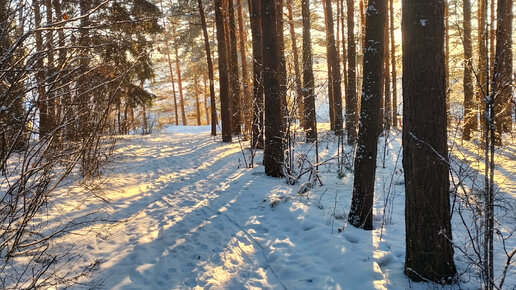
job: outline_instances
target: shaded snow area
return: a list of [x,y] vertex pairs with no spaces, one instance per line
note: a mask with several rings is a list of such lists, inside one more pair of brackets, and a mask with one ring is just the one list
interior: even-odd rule
[[[308,173],[295,185],[286,185],[286,180],[267,177],[261,164],[262,152],[257,152],[254,168],[245,168],[242,147],[248,160],[247,142],[226,144],[210,136],[208,127],[171,127],[162,132],[146,136],[126,136],[119,141],[112,161],[104,167],[103,177],[89,187],[96,196],[86,201],[74,199],[74,193],[86,190],[84,185],[62,187],[57,194],[64,198],[56,204],[59,214],[72,217],[94,211],[99,217],[98,222],[75,231],[63,238],[77,244],[88,262],[99,260],[99,268],[79,288],[94,284],[103,289],[190,289],[194,288],[237,289],[479,289],[478,275],[464,254],[456,251],[457,268],[460,274],[458,285],[450,286],[410,282],[403,274],[405,250],[403,176],[399,134],[380,141],[378,160],[374,221],[375,231],[365,231],[353,228],[346,221],[351,199],[353,176],[349,170],[337,177],[337,161],[331,158],[337,153],[336,138],[323,132],[320,144],[320,160],[326,161],[319,169],[321,182],[307,187]],[[513,167],[507,169],[509,197],[515,198]],[[460,229],[460,220],[454,214],[455,238],[462,240],[466,232]],[[510,266],[505,285],[516,285],[515,268]],[[310,146],[301,144],[297,150],[314,156]],[[497,251],[497,261],[503,264],[504,252]],[[385,169],[382,165],[384,144],[387,148]],[[515,238],[506,240],[508,248],[516,246]],[[499,266],[496,270],[497,278],[503,270]],[[506,227],[514,229],[514,219]],[[500,241],[494,246],[500,248]]]

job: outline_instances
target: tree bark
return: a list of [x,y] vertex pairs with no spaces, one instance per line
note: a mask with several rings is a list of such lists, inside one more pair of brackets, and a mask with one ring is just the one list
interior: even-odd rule
[[478,60],[479,66],[477,70],[478,71],[477,86],[477,91],[478,97],[477,105],[479,109],[480,113],[480,124],[482,135],[485,131],[485,114],[484,109],[485,99],[489,93],[487,90],[487,82],[488,74],[487,70],[488,66],[487,65],[489,57],[487,53],[487,47],[488,47],[486,31],[487,31],[486,26],[487,8],[484,1],[478,1],[478,32],[479,62]]
[[284,51],[285,49],[284,39],[283,10],[283,0],[275,0],[276,6],[276,17],[277,25],[276,29],[278,36],[277,35],[278,43],[279,71],[280,92],[281,112],[281,116],[282,126],[281,131],[284,132],[287,125],[287,118],[289,117],[287,111],[287,102],[286,98],[287,90],[287,75],[286,60]]
[[464,92],[464,126],[462,138],[464,140],[470,140],[474,131],[477,126],[477,121],[474,90],[472,74],[473,70],[472,65],[473,53],[471,35],[471,4],[470,0],[463,0],[463,14],[464,20],[463,24],[464,32],[463,42],[464,48],[464,76],[463,80]]
[[261,0],[249,0],[252,37],[253,61],[253,84],[252,119],[251,142],[251,148],[263,149],[264,147],[264,98],[263,75],[263,36],[262,29]]
[[178,88],[180,100],[181,113],[182,119],[182,124],[187,127],[188,123],[188,122],[186,118],[185,108],[185,104],[183,95],[182,82],[181,72],[179,59],[179,55],[178,48],[179,46],[177,42],[175,27],[173,23],[171,21],[171,28],[172,36],[174,40],[174,45],[175,57],[176,69]]
[[360,120],[357,151],[355,156],[353,191],[351,209],[347,220],[354,226],[369,230],[373,230],[373,208],[377,150],[378,137],[380,132],[380,122],[378,121],[381,108],[382,88],[382,83],[384,63],[383,59],[384,53],[384,29],[386,22],[387,0],[369,0],[366,12],[366,31],[365,40],[366,46],[364,50],[364,78],[362,90],[362,94]]
[[[178,110],[176,94],[175,88],[175,84],[173,72],[172,63],[170,55],[170,49],[168,41],[165,36],[164,40],[165,40],[166,51],[170,75],[170,79],[172,87],[173,98],[174,102],[175,123],[176,127],[177,126],[179,125],[178,116]],[[165,16],[162,20],[163,24],[163,27],[166,27],[165,18]],[[163,9],[162,0],[160,0],[160,7],[163,12]]]
[[447,139],[446,105],[444,55],[444,4],[442,0],[402,0],[403,63],[403,165],[405,181],[405,207],[406,243],[405,274],[414,281],[428,280],[443,283],[451,283],[456,271],[453,259],[452,235],[450,220],[449,189],[449,171]]
[[242,72],[242,79],[244,99],[243,102],[243,115],[245,127],[245,132],[249,133],[251,129],[251,91],[251,86],[250,82],[247,62],[246,41],[246,33],[244,29],[244,24],[242,8],[242,0],[237,0],[237,6],[239,34],[239,44],[241,60]]
[[329,110],[330,130],[335,131],[335,123],[336,125],[335,116],[335,112],[334,103],[335,105],[334,97],[333,84],[334,86],[332,71],[331,59],[330,54],[330,38],[329,40],[330,35],[328,22],[328,18],[326,6],[327,6],[326,0],[322,0],[323,7],[324,13],[324,19],[326,38],[326,50],[327,72],[327,86],[328,98]]
[[207,96],[208,94],[208,90],[207,79],[206,74],[203,74],[203,80],[204,88],[203,86],[204,104],[204,108],[206,123],[204,124],[210,124],[210,117],[208,105],[208,100]]
[[394,22],[395,17],[394,16],[393,0],[389,0],[390,2],[389,8],[391,17],[390,18],[390,28],[391,48],[390,52],[391,56],[391,60],[392,86],[392,116],[393,126],[397,128],[398,126],[398,117],[397,86],[397,75],[396,62],[397,64],[396,57],[396,44],[394,34],[395,29]]
[[201,126],[201,113],[199,97],[199,87],[197,70],[194,67],[194,87],[195,93],[196,111],[196,116],[197,126]]
[[358,103],[356,91],[356,48],[354,32],[354,0],[346,0],[347,6],[347,20],[348,38],[347,36],[348,44],[347,54],[348,66],[348,81],[346,89],[346,121],[347,141],[350,145],[356,143],[357,135],[358,111]]
[[304,110],[306,142],[315,142],[317,139],[317,126],[316,119],[314,87],[315,85],[313,70],[312,57],[310,23],[310,13],[309,0],[302,0],[303,35],[303,88]]
[[217,31],[216,32],[217,36],[219,72],[219,80],[221,109],[222,131],[222,138],[223,142],[232,142],[231,119],[231,111],[229,95],[230,84],[229,79],[229,71],[228,52],[226,42],[226,36],[227,32],[225,26],[224,14],[228,6],[228,0],[215,0],[215,14]]
[[[202,0],[198,0],[198,7],[200,14],[201,21],[203,32],[205,49],[208,69],[208,73],[210,90],[210,95],[211,117],[211,135],[216,137],[216,126],[218,121],[217,119],[216,102],[215,98],[214,79],[213,65],[212,61],[210,45],[209,40],[209,36],[207,31],[207,27],[203,5]],[[176,123],[177,121],[177,114],[176,116]],[[208,121],[208,115],[207,117],[207,123]]]
[[236,31],[236,27],[234,5],[233,0],[229,0],[228,10],[229,20],[229,52],[230,74],[230,89],[231,95],[230,99],[232,111],[232,132],[235,136],[241,134],[241,126],[242,122],[241,113],[240,86],[239,72],[238,65],[238,53]]
[[[389,26],[387,21],[391,17],[388,12],[388,10],[386,7],[386,21],[384,27],[384,108],[384,112],[383,127],[380,127],[380,130],[384,129],[389,131],[391,126],[392,120],[391,94],[390,79],[390,66],[389,45],[390,41],[389,36]],[[387,8],[388,3],[386,3]]]
[[295,108],[297,112],[297,116],[301,127],[304,128],[304,120],[303,116],[304,112],[304,106],[301,87],[301,80],[299,60],[299,54],[297,44],[297,40],[294,23],[293,16],[292,0],[287,0],[287,4],[289,24],[293,56],[294,68],[295,79],[296,99],[297,108]]
[[513,16],[512,12],[513,0],[498,0],[497,11],[497,24],[496,47],[496,52],[494,65],[493,80],[492,80],[494,92],[495,128],[495,145],[502,146],[502,134],[505,132],[511,132],[512,127],[511,102],[513,89],[512,88],[513,80],[512,75],[513,71],[512,31],[512,24]]
[[283,149],[281,102],[280,58],[278,40],[276,5],[274,0],[262,0],[262,10],[263,52],[264,80],[265,104],[265,140],[264,157],[263,157],[266,175],[274,177],[283,177],[283,162],[284,158]]

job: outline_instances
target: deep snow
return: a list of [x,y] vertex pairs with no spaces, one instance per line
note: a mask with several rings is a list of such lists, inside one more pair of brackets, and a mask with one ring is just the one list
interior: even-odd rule
[[[440,285],[410,282],[403,274],[404,250],[404,203],[399,134],[390,135],[387,143],[386,166],[382,169],[383,137],[379,144],[374,220],[375,230],[365,231],[349,226],[346,221],[351,197],[352,173],[348,171],[338,179],[336,160],[330,160],[318,168],[323,186],[317,184],[305,194],[298,194],[298,189],[308,176],[295,185],[287,185],[284,179],[267,178],[261,165],[261,152],[257,152],[254,168],[245,168],[241,147],[247,147],[246,142],[225,144],[209,135],[209,127],[181,127],[171,126],[162,132],[144,136],[125,136],[118,142],[113,161],[105,166],[103,179],[97,182],[95,190],[102,199],[74,200],[75,193],[85,190],[84,185],[79,184],[62,187],[56,195],[62,197],[62,202],[56,202],[57,214],[73,216],[95,211],[101,219],[93,225],[79,229],[63,238],[68,242],[78,244],[87,261],[98,260],[101,266],[85,283],[101,282],[101,289],[187,289],[198,288],[231,289],[253,288],[264,289],[442,289]],[[479,287],[475,272],[463,254],[456,250],[455,256],[459,274],[459,284],[443,288],[466,289]],[[501,187],[512,203],[516,197],[514,155],[508,154],[509,164],[505,168],[507,180]],[[336,154],[336,140],[330,135],[321,133],[320,160],[328,160]],[[461,242],[466,236],[454,214],[454,239]],[[505,286],[516,285],[515,266],[510,268]],[[506,228],[514,231],[516,218],[508,216]],[[502,263],[504,256],[497,241],[497,263]],[[508,248],[516,246],[515,238],[506,241]],[[310,154],[308,147],[301,146],[297,150]],[[497,267],[497,277],[502,271]],[[513,147],[506,152],[515,152]]]

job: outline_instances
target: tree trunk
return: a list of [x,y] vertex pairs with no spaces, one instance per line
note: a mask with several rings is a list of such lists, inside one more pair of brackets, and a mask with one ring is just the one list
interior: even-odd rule
[[446,105],[447,123],[451,122],[450,101],[450,71],[449,67],[450,57],[450,47],[449,24],[449,9],[448,0],[443,0],[445,9],[444,13],[445,25],[445,82]]
[[275,0],[276,6],[276,17],[277,25],[276,29],[278,36],[277,35],[278,43],[279,71],[280,92],[281,112],[281,117],[282,125],[281,132],[284,132],[287,124],[287,116],[288,118],[286,97],[287,91],[287,75],[286,60],[284,51],[285,49],[283,27],[283,0]]
[[[165,36],[164,40],[165,40],[166,51],[170,75],[170,79],[172,87],[173,99],[174,103],[175,123],[176,127],[177,126],[179,125],[178,118],[178,110],[176,94],[175,87],[174,75],[173,71],[171,58],[170,55],[170,50],[168,41]],[[163,27],[166,27],[165,18],[164,16],[162,20],[163,24]],[[160,0],[160,5],[162,12],[163,10],[162,0]],[[204,20],[204,17],[201,17],[202,20]],[[203,28],[205,28],[205,21],[204,24]]]
[[493,77],[494,100],[495,120],[495,145],[502,146],[502,134],[505,132],[510,132],[512,128],[511,103],[513,89],[512,88],[513,80],[512,75],[513,71],[512,42],[512,23],[513,17],[512,12],[513,0],[498,0],[497,13],[496,53],[495,57]]
[[[45,87],[45,82],[44,59],[42,55],[37,57],[36,64],[36,76],[38,96],[39,120],[39,137],[44,138],[48,135],[51,129],[51,124],[50,115],[48,111],[48,104],[47,93]],[[41,28],[41,16],[40,7],[42,7],[42,0],[35,0],[33,4],[34,14],[34,20],[36,28]],[[41,30],[35,30],[36,50],[41,52],[44,51],[43,44],[43,39]]]
[[198,76],[197,71],[194,67],[194,87],[195,93],[196,111],[196,116],[197,126],[201,126],[201,114],[199,96],[199,91]]
[[204,100],[204,109],[206,121],[206,125],[210,124],[210,116],[209,112],[207,96],[208,94],[208,90],[207,79],[205,74],[203,74],[203,82],[204,86],[203,90]]
[[361,108],[357,150],[355,158],[353,192],[351,208],[348,218],[348,220],[353,226],[362,228],[366,230],[372,230],[375,175],[378,137],[380,132],[378,119],[381,108],[383,68],[384,64],[383,58],[384,54],[384,29],[386,22],[387,7],[386,6],[387,0],[369,0],[368,7],[366,13],[366,29],[365,42],[367,45],[364,50],[364,78],[362,92]]
[[304,108],[302,93],[301,86],[301,81],[299,61],[299,54],[297,44],[297,39],[295,31],[295,27],[293,17],[292,0],[287,0],[287,4],[289,24],[293,56],[294,68],[295,80],[296,98],[296,102],[297,108],[293,108],[297,110],[297,116],[300,123],[300,126],[304,128],[304,120],[303,116]]
[[357,137],[358,109],[358,103],[356,91],[356,48],[354,32],[354,0],[346,0],[347,6],[347,20],[348,38],[347,36],[348,44],[347,56],[348,62],[348,81],[346,89],[346,130],[348,138],[348,144],[355,144]]
[[[386,10],[386,21],[384,27],[384,88],[384,114],[383,127],[380,127],[380,130],[384,129],[389,131],[391,126],[392,120],[391,95],[390,82],[390,69],[389,46],[390,41],[389,36],[389,28],[388,21],[389,17],[388,8]],[[387,7],[388,3],[386,3],[386,7]]]
[[335,125],[336,123],[335,118],[334,97],[333,84],[334,86],[332,71],[330,52],[330,41],[329,39],[330,35],[328,22],[328,18],[326,6],[327,6],[326,0],[322,0],[323,6],[324,15],[324,19],[326,38],[326,50],[327,72],[327,86],[328,98],[329,110],[330,130],[335,131]]
[[486,26],[487,9],[485,1],[478,1],[478,35],[479,57],[479,66],[477,70],[478,74],[477,83],[477,88],[478,100],[477,105],[479,109],[480,113],[480,124],[482,135],[485,131],[485,115],[484,106],[486,97],[489,93],[487,90],[487,70],[488,66],[487,65],[489,57],[487,53],[487,47],[488,47],[486,31],[487,31]]
[[[201,21],[203,32],[205,49],[208,69],[208,73],[210,88],[210,95],[211,117],[211,135],[216,137],[216,126],[218,121],[217,118],[216,103],[215,99],[214,78],[213,66],[210,47],[209,38],[203,5],[202,0],[198,0],[198,7],[200,14]],[[177,114],[176,119],[177,121]],[[208,123],[208,116],[207,121]]]
[[263,52],[264,80],[265,106],[265,140],[264,157],[263,157],[266,175],[274,177],[283,177],[283,162],[284,158],[283,149],[281,110],[280,63],[280,59],[278,42],[277,19],[275,0],[262,0],[262,10]]
[[222,138],[223,142],[232,142],[231,125],[231,111],[229,95],[230,84],[229,79],[229,69],[228,54],[226,42],[226,33],[224,15],[227,10],[228,4],[228,0],[215,0],[215,13],[217,32],[216,30],[217,37],[219,74],[219,87],[221,107],[222,133]]
[[397,64],[396,57],[396,44],[395,40],[394,33],[395,28],[394,23],[395,16],[394,15],[393,0],[389,0],[390,2],[389,8],[391,17],[390,18],[390,28],[391,48],[390,53],[391,57],[392,89],[392,106],[393,126],[398,128],[398,116],[397,87],[397,75],[396,62]]
[[252,119],[251,142],[251,148],[264,149],[264,138],[263,134],[264,128],[264,98],[263,75],[263,36],[262,29],[261,0],[249,0],[252,36],[253,62],[253,90]]
[[246,32],[244,29],[244,24],[242,9],[242,0],[237,0],[237,5],[239,33],[239,44],[241,60],[242,72],[242,80],[244,97],[243,104],[243,113],[245,128],[245,132],[249,133],[251,129],[251,91],[251,86],[250,82],[247,62],[246,41]]
[[463,21],[464,33],[463,41],[464,49],[464,76],[463,80],[464,92],[464,126],[462,138],[464,140],[470,140],[474,131],[477,126],[477,120],[475,105],[475,99],[472,75],[473,71],[472,64],[473,53],[471,35],[471,4],[470,0],[463,0],[463,11],[464,23]]
[[444,3],[440,0],[402,0],[403,63],[403,165],[405,181],[405,204],[406,244],[405,273],[409,278],[415,281],[429,280],[441,283],[451,283],[456,273],[453,257],[452,236],[450,220],[449,189],[449,165],[448,161],[444,53]]
[[179,60],[178,45],[176,36],[175,27],[173,23],[171,21],[171,28],[172,36],[174,40],[174,45],[175,57],[176,69],[178,88],[180,100],[181,113],[182,119],[182,124],[186,127],[188,123],[186,118],[185,107],[184,99],[183,95],[182,82],[181,72]]
[[235,136],[241,134],[241,126],[242,122],[241,113],[240,87],[240,83],[238,65],[238,52],[236,32],[235,13],[233,0],[229,0],[228,10],[229,20],[229,50],[230,76],[230,89],[231,95],[230,99],[232,112],[232,132]]
[[333,92],[332,94],[334,105],[334,123],[335,121],[334,130],[336,135],[341,135],[342,133],[343,120],[342,115],[342,99],[341,82],[340,67],[340,63],[338,55],[338,51],[335,42],[335,38],[333,16],[331,0],[326,0],[326,12],[328,25],[327,26],[328,37],[327,38],[329,41],[329,54],[331,67],[332,79],[332,88]]
[[303,88],[304,110],[306,142],[316,142],[317,138],[317,131],[316,114],[314,88],[315,84],[313,70],[312,57],[310,23],[310,13],[309,0],[302,0],[303,35]]
[[[341,6],[340,12],[340,16],[342,25],[341,29],[342,47],[342,55],[341,59],[342,59],[343,81],[345,88],[347,90],[348,79],[347,58],[347,51],[346,36],[344,18],[345,20],[344,4],[344,0],[339,0],[340,8]],[[343,120],[344,122],[345,116],[345,115],[344,114]],[[343,93],[347,94],[346,90]]]

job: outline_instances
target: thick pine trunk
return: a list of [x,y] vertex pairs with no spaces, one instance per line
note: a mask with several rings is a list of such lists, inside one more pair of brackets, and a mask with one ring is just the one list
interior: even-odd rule
[[347,36],[348,44],[347,54],[348,66],[348,81],[346,89],[346,130],[348,138],[347,140],[348,144],[355,144],[357,137],[358,109],[358,103],[356,91],[356,48],[354,30],[355,25],[354,22],[354,0],[346,0],[347,6],[347,20],[348,38]]
[[390,52],[391,66],[391,70],[392,78],[391,76],[392,84],[392,123],[394,127],[398,127],[398,113],[397,90],[397,80],[396,57],[396,44],[394,34],[395,27],[394,22],[395,17],[394,16],[393,0],[389,0],[390,2],[389,8],[391,17],[390,18],[390,35],[391,43],[390,41],[391,47]]
[[456,271],[453,259],[452,235],[450,220],[449,189],[449,170],[447,140],[446,105],[444,55],[444,3],[440,0],[402,0],[403,63],[403,165],[405,181],[405,207],[406,241],[405,274],[414,281],[428,280],[443,283],[451,283]]
[[512,92],[513,92],[512,86],[513,80],[512,75],[513,71],[512,42],[512,23],[513,17],[512,12],[513,0],[498,0],[497,17],[496,53],[495,57],[493,78],[495,121],[495,145],[502,146],[502,134],[505,132],[510,132],[512,128],[511,105]]
[[464,140],[470,140],[474,131],[477,126],[477,121],[475,99],[473,83],[473,71],[472,66],[473,54],[471,34],[472,31],[471,26],[471,0],[463,0],[463,7],[464,23],[463,21],[464,33],[463,41],[464,49],[464,76],[463,80],[464,92],[464,126],[462,138]]
[[309,0],[302,0],[303,35],[303,89],[305,127],[306,141],[309,142],[315,142],[317,139],[317,128],[315,106],[315,92],[314,85],[315,87],[314,79],[312,57],[310,23],[310,15]]
[[[168,41],[165,36],[165,44],[168,63],[169,70],[170,74],[170,79],[172,87],[173,99],[174,103],[175,123],[176,126],[179,125],[178,116],[178,110],[176,93],[175,88],[174,74],[173,71],[171,58],[170,53],[170,49]],[[166,27],[165,18],[165,16],[162,20],[163,26],[164,27]],[[160,0],[160,7],[163,12],[163,9],[162,0]]]
[[231,100],[232,118],[232,133],[235,135],[239,135],[241,132],[241,126],[242,122],[241,113],[240,85],[239,71],[238,66],[238,52],[236,32],[236,27],[234,5],[233,0],[229,0],[228,10],[229,22],[229,52],[230,74],[230,90],[231,94],[230,102]]
[[262,27],[261,4],[261,0],[249,0],[250,8],[250,15],[252,35],[253,63],[253,89],[252,112],[251,148],[263,149],[264,145],[264,104],[263,71],[263,38]]
[[378,137],[380,132],[380,122],[378,121],[382,104],[382,84],[384,61],[383,62],[384,50],[384,31],[387,9],[386,4],[387,0],[369,0],[366,12],[366,31],[365,40],[366,46],[364,50],[364,78],[363,82],[360,118],[360,124],[358,136],[358,145],[355,160],[354,172],[353,194],[351,208],[348,219],[353,226],[363,228],[366,230],[372,230],[375,175]]
[[391,95],[390,78],[390,68],[389,45],[390,41],[389,36],[389,29],[388,20],[390,17],[388,13],[388,9],[386,9],[386,21],[384,27],[384,103],[383,112],[384,110],[383,118],[384,116],[383,123],[383,128],[381,125],[380,129],[390,130],[391,125],[392,121]]
[[[215,99],[214,78],[213,66],[209,38],[203,5],[202,0],[198,0],[198,7],[200,14],[201,21],[203,33],[205,50],[207,62],[210,91],[211,120],[211,135],[216,137],[216,126],[218,121],[217,118],[216,103]],[[176,124],[177,122],[177,112],[176,114]],[[170,57],[169,59],[169,66],[170,64]],[[207,116],[207,123],[208,121],[208,114]],[[168,50],[168,44],[167,46],[167,52]],[[206,99],[205,101],[205,107],[206,105]]]
[[336,135],[342,134],[343,119],[342,114],[342,95],[341,86],[340,63],[337,49],[335,41],[333,14],[331,0],[326,0],[326,5],[327,27],[327,35],[329,55],[330,64],[331,70],[332,92],[333,104],[334,130]]
[[232,142],[231,125],[231,113],[229,91],[230,82],[229,81],[229,69],[228,54],[226,42],[226,36],[227,32],[225,26],[224,14],[227,10],[228,4],[227,0],[215,0],[216,35],[217,35],[218,54],[219,74],[219,88],[221,107],[222,135],[223,142]]
[[274,0],[262,0],[262,10],[263,52],[264,80],[265,106],[265,140],[264,157],[263,157],[266,175],[274,177],[283,177],[283,159],[284,161],[283,147],[281,103],[281,79],[280,54],[278,40],[276,5]]

